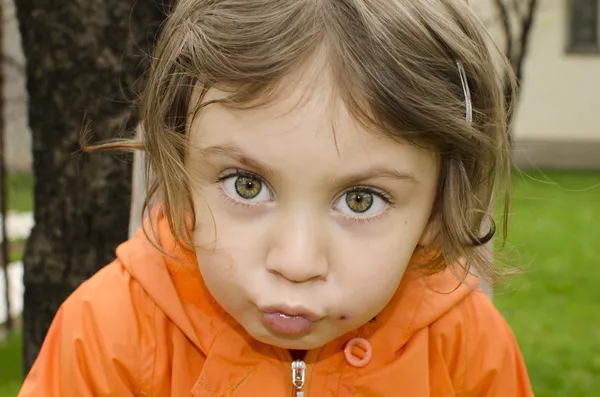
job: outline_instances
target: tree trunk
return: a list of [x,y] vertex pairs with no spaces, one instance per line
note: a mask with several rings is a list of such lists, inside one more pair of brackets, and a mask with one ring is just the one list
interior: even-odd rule
[[29,95],[29,123],[32,132],[35,185],[35,226],[27,242],[24,255],[24,280],[25,288],[23,322],[24,370],[26,374],[37,355],[50,323],[61,303],[81,283],[113,259],[116,246],[127,239],[131,183],[131,156],[109,154],[82,154],[79,149],[79,137],[85,122],[90,121],[93,141],[113,138],[126,131],[133,131],[137,123],[137,111],[131,103],[139,89],[147,66],[146,59],[164,15],[160,5],[165,1],[109,0],[15,0],[27,65],[27,87]]

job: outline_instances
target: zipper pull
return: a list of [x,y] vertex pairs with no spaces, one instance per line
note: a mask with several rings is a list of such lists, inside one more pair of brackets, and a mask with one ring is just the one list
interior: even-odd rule
[[305,382],[305,378],[306,366],[305,362],[301,360],[296,360],[291,364],[292,374],[292,382],[296,390],[295,395],[297,397],[306,397],[302,390],[304,386]]

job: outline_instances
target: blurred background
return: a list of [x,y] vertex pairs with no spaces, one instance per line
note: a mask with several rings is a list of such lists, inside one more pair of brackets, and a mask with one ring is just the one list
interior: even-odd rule
[[[84,156],[78,149],[78,135],[85,119],[93,121],[93,139],[106,139],[134,130],[137,119],[134,103],[147,66],[146,58],[168,6],[168,1],[96,0],[81,1],[0,0],[2,10],[1,53],[2,71],[0,104],[3,116],[0,145],[0,208],[2,215],[0,269],[0,397],[16,396],[24,374],[34,359],[52,316],[69,292],[111,258],[115,245],[127,238],[131,200],[132,157],[111,155]],[[522,272],[493,287],[493,300],[513,328],[523,352],[536,396],[600,397],[600,0],[472,0],[473,6],[511,62],[521,83],[512,132],[514,170],[507,246],[495,255],[497,262],[520,266]]]

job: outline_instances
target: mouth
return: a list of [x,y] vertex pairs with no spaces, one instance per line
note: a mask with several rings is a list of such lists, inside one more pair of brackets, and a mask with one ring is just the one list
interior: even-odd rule
[[265,326],[276,333],[287,335],[301,335],[306,333],[312,329],[316,323],[322,319],[322,317],[310,311],[300,308],[282,307],[271,307],[260,310],[263,322]]

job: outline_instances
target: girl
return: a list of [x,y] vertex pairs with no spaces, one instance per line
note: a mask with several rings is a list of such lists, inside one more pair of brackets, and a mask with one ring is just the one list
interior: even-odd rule
[[158,43],[142,105],[144,143],[116,142],[95,149],[145,149],[153,177],[146,204],[150,215],[140,233],[117,249],[117,259],[84,284],[60,308],[19,396],[299,396],[532,396],[522,357],[509,327],[468,274],[470,269],[490,279],[495,273],[481,247],[492,238],[495,229],[480,231],[502,172],[508,171],[506,118],[502,79],[483,27],[463,0],[178,0]]

